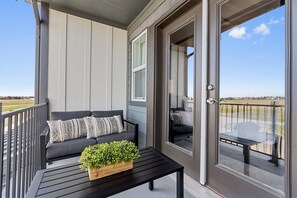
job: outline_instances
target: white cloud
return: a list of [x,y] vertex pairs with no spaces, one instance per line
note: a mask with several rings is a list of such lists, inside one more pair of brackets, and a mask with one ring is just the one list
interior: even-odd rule
[[268,22],[268,25],[278,24],[280,21],[280,20],[269,19],[271,20]]
[[228,35],[233,38],[236,39],[243,39],[247,37],[249,37],[249,35],[247,35],[246,31],[246,27],[242,27],[238,28],[240,27],[236,27],[234,28],[230,31]]
[[261,24],[254,29],[254,33],[256,34],[260,34],[264,36],[270,34],[270,30],[268,26],[264,23]]

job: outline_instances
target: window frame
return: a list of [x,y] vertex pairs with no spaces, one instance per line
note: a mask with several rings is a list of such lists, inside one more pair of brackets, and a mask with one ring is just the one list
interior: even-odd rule
[[[146,102],[146,98],[147,92],[146,94],[147,86],[147,29],[144,30],[144,31],[140,33],[137,37],[133,39],[131,43],[132,47],[132,51],[131,52],[132,56],[131,63],[131,101],[140,102]],[[134,67],[134,43],[138,41],[144,34],[145,36],[145,47],[146,51],[144,61],[145,59],[145,63],[135,68]],[[144,97],[135,97],[134,86],[135,88],[135,73],[142,70],[144,70],[145,74],[145,78]]]

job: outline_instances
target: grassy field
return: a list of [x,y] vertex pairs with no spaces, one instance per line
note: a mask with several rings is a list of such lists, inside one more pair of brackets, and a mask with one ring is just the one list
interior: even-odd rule
[[[276,120],[280,122],[284,122],[284,116],[285,110],[284,106],[285,102],[284,99],[273,100],[267,99],[237,99],[235,100],[225,100],[221,102],[221,106],[220,111],[221,115],[225,116],[228,115],[230,116],[233,111],[233,115],[237,116],[237,112],[239,117],[253,118],[259,120],[264,120],[269,119],[269,118],[272,114],[273,107],[269,106],[255,106],[258,105],[273,105],[273,101],[277,107],[275,107]],[[241,105],[231,105],[234,104],[245,104],[245,106]]]
[[[271,99],[236,99],[232,100],[225,100],[221,102],[220,110],[220,114],[223,118],[223,125],[226,130],[232,130],[236,123],[238,118],[240,122],[245,121],[249,121],[258,123],[262,123],[263,127],[268,127],[267,130],[272,130],[272,123],[276,123],[275,124],[276,133],[281,136],[284,136],[285,131],[285,109],[284,105],[285,103],[284,99],[279,99],[275,100]],[[275,102],[276,107],[268,106]],[[236,105],[238,104],[246,104],[244,105]],[[262,105],[269,105],[267,106],[260,106]]]
[[19,109],[25,108],[33,105],[34,104],[34,100],[32,99],[22,99],[18,100],[0,100],[0,103],[2,103],[2,110],[3,114],[5,112],[13,111]]

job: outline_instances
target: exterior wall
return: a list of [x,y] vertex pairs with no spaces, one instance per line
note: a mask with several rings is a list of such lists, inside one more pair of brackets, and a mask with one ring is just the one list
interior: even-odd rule
[[98,110],[122,109],[126,112],[126,82],[127,77],[126,73],[127,69],[127,31],[102,24],[50,9],[49,18],[49,61],[48,84],[48,94],[50,107],[50,111]]
[[[160,18],[167,12],[185,0],[155,0],[150,2],[147,6],[129,26],[128,29],[128,44],[129,48],[128,53],[128,77],[127,96],[128,104],[127,113],[128,119],[132,120],[140,124],[140,138],[140,142],[144,141],[148,142],[148,145],[152,145],[151,140],[147,141],[146,140],[148,130],[150,130],[149,133],[153,133],[153,127],[147,127],[147,123],[150,122],[151,118],[147,116],[149,111],[153,111],[153,109],[147,109],[148,100],[149,97],[153,97],[148,90],[150,90],[147,86],[147,95],[146,102],[131,102],[131,54],[132,48],[131,44],[133,39],[154,23]],[[154,76],[150,74],[150,70],[155,66],[147,61],[147,84],[154,84]],[[151,44],[149,39],[151,36],[152,31],[148,31],[147,36],[148,48],[150,48]],[[149,54],[150,49],[148,49]]]

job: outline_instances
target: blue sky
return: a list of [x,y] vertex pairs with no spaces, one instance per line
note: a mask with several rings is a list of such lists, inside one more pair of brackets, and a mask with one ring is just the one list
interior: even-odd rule
[[23,0],[0,0],[0,23],[1,27],[0,32],[0,96],[6,96],[10,95],[19,96],[30,96],[34,95],[34,83],[35,61],[35,21],[32,6]]
[[236,27],[221,34],[220,75],[221,79],[220,80],[221,88],[220,86],[221,97],[246,97],[269,96],[284,96],[285,86],[285,6],[281,7],[244,23]]
[[[221,34],[220,67],[220,97],[248,97],[271,96],[285,96],[285,6],[283,6],[274,10],[255,18],[229,30]],[[194,70],[193,68],[194,60],[192,56],[189,60],[188,92],[189,97],[193,97],[193,84],[194,78],[193,74]]]

